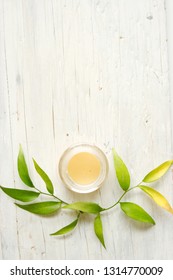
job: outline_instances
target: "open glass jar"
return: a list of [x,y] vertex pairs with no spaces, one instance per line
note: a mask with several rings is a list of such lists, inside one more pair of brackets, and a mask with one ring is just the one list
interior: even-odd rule
[[102,150],[96,146],[88,144],[83,143],[81,144],[77,144],[69,147],[62,155],[59,162],[59,173],[62,180],[66,187],[75,192],[82,193],[89,193],[94,191],[98,189],[106,179],[108,172],[108,162],[107,158]]

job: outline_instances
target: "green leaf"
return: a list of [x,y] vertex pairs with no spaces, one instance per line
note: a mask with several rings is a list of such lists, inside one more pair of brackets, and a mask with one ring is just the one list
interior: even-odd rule
[[78,222],[78,217],[77,219],[73,221],[73,222],[57,231],[57,232],[51,234],[49,234],[53,236],[54,235],[61,235],[66,234],[73,230],[76,226]]
[[21,179],[26,185],[30,187],[34,187],[34,186],[29,175],[27,166],[23,152],[22,147],[21,145],[20,145],[18,157],[18,162],[17,160],[18,166],[18,172]]
[[100,241],[104,248],[106,248],[105,245],[103,233],[103,229],[102,224],[100,213],[96,216],[96,217],[94,221],[94,230],[97,237]]
[[97,204],[92,202],[74,202],[76,203],[69,204],[63,207],[64,208],[66,208],[76,210],[83,212],[89,213],[93,213],[93,214],[101,212],[104,209],[102,208]]
[[154,189],[147,186],[140,185],[139,188],[150,196],[154,201],[157,204],[161,207],[173,214],[173,210],[171,206],[165,197],[160,193]]
[[17,189],[11,188],[0,187],[4,193],[11,197],[11,198],[24,202],[29,202],[34,200],[41,194],[38,192],[30,191]]
[[32,204],[24,205],[19,204],[15,203],[17,206],[23,209],[32,213],[42,215],[46,215],[51,214],[57,211],[61,206],[61,202],[49,201],[45,201],[47,202],[41,202]]
[[41,177],[45,183],[46,185],[47,190],[50,194],[54,194],[54,190],[53,185],[49,177],[48,176],[41,168],[33,158],[34,165],[37,172]]
[[130,185],[130,175],[128,170],[124,162],[123,161],[116,152],[114,148],[113,147],[113,152],[114,166],[116,173],[117,178],[119,183],[121,187],[124,191],[128,190],[128,189]]
[[155,222],[151,216],[141,207],[139,205],[129,202],[120,202],[120,206],[122,210],[126,215],[135,220],[146,223],[150,223],[154,225],[155,223]]
[[173,160],[168,160],[170,161],[167,161],[163,163],[156,168],[150,172],[144,177],[143,182],[150,183],[155,181],[159,179],[166,173],[173,163]]

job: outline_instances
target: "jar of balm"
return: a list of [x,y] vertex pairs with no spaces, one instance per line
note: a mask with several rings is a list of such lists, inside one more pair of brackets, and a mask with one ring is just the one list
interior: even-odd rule
[[105,180],[108,172],[108,161],[104,153],[101,149],[94,145],[87,144],[77,144],[69,147],[63,154],[60,159],[59,164],[59,173],[62,180],[66,187],[75,192],[82,193],[89,193],[94,191],[98,189],[102,184]]

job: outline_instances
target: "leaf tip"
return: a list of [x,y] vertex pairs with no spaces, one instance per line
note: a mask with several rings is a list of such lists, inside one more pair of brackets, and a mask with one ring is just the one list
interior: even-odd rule
[[37,171],[38,165],[35,159],[32,157],[32,160],[35,168]]
[[19,145],[19,154],[24,152],[23,151],[23,150],[21,142]]

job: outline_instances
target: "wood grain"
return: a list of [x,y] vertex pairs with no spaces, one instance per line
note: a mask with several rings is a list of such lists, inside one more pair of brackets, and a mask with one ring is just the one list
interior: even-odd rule
[[[48,172],[56,188],[56,194],[70,202],[78,200],[96,201],[106,208],[122,194],[114,175],[111,150],[114,146],[128,166],[132,177],[132,184],[138,183],[146,173],[162,162],[172,157],[171,140],[170,98],[168,78],[165,6],[164,0],[92,0],[43,0],[0,0],[0,155],[1,159],[0,172],[0,183],[5,186],[14,187],[23,187],[17,173],[16,160],[20,143],[22,144],[29,166],[30,173],[36,185],[44,189],[44,185],[35,172],[32,163],[32,156]],[[93,225],[93,216],[84,215],[77,230],[65,237],[51,237],[49,234],[68,224],[75,216],[66,211],[50,218],[40,218],[16,208],[10,199],[0,192],[0,259],[173,259],[173,251],[169,248],[173,241],[173,219],[171,215],[161,210],[146,197],[137,191],[127,197],[131,201],[136,202],[145,208],[155,218],[157,225],[151,228],[136,223],[126,218],[118,208],[104,214],[103,219],[105,239],[107,250],[101,247],[94,234]],[[101,190],[87,196],[74,194],[64,188],[57,171],[58,161],[65,148],[74,143],[83,141],[97,144],[106,152],[110,166],[108,179]],[[169,200],[173,204],[173,190],[171,172],[169,172],[164,179],[155,185]]]

